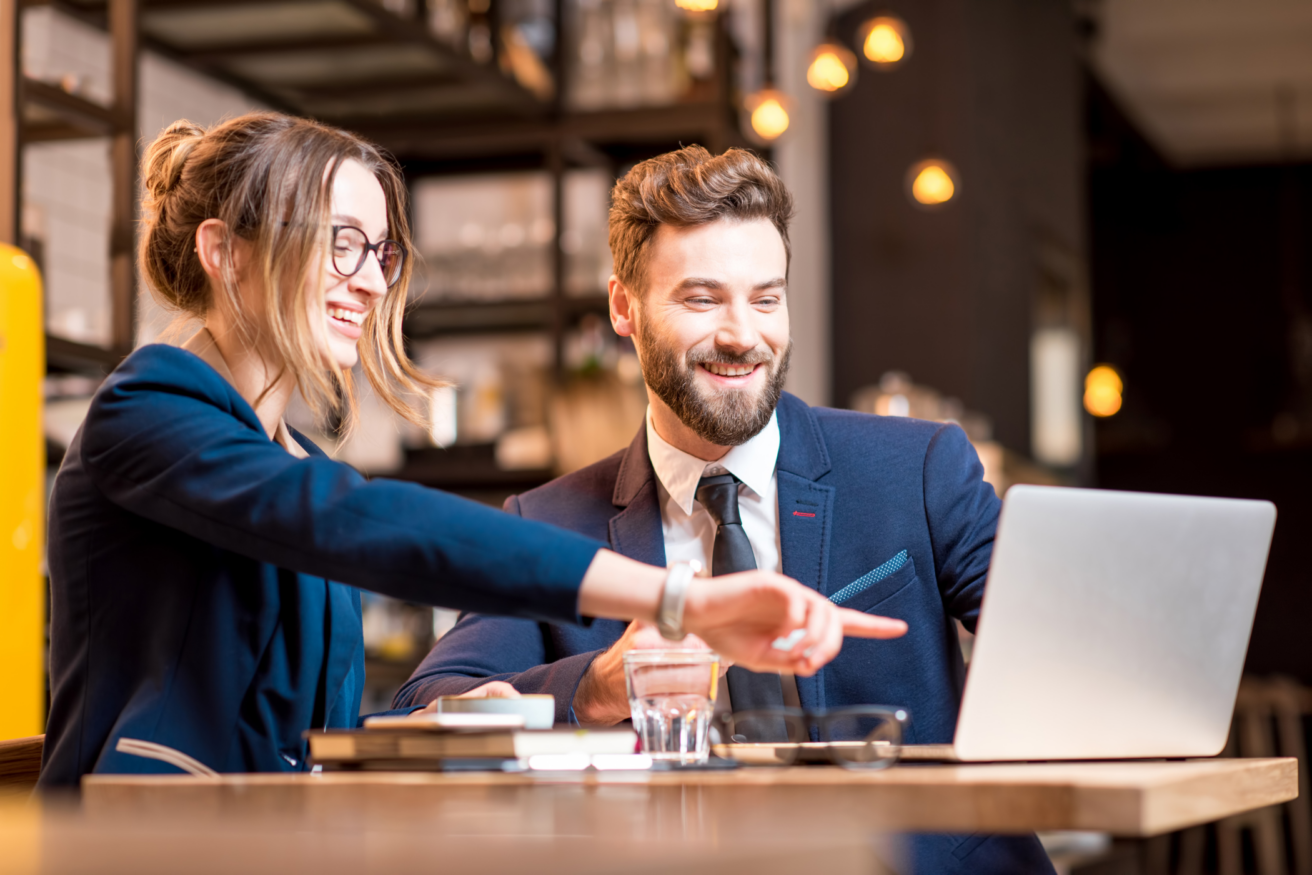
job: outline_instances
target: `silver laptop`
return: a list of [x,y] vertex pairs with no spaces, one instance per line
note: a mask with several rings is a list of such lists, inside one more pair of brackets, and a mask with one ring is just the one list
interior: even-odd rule
[[969,673],[953,745],[906,746],[904,760],[1002,761],[1193,757],[1218,755],[1226,741],[1277,512],[1270,502],[1017,485],[1008,491],[1001,516]]

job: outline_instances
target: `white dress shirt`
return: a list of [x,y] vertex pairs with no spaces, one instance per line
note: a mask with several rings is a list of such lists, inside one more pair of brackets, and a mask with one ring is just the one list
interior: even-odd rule
[[758,569],[782,572],[778,514],[776,465],[781,437],[775,415],[760,432],[745,443],[732,448],[721,460],[707,462],[672,446],[657,433],[648,408],[647,431],[649,455],[658,481],[666,559],[668,564],[697,559],[709,573],[717,524],[695,496],[701,477],[729,473],[739,478],[739,511],[743,527],[752,546]]
[[[709,575],[717,525],[709,513],[695,498],[701,477],[730,473],[739,479],[739,513],[743,528],[752,547],[758,569],[782,573],[776,468],[780,444],[780,434],[776,412],[762,430],[746,442],[733,448],[719,460],[707,462],[672,446],[659,435],[654,425],[649,406],[646,422],[649,455],[657,480],[667,565],[697,559]],[[795,679],[790,674],[783,674],[784,704],[796,707],[798,703]],[[717,711],[729,705],[726,685],[721,681]]]

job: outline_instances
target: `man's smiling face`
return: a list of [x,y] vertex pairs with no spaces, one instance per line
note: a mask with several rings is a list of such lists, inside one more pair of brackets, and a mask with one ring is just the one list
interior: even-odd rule
[[790,346],[786,288],[787,254],[780,233],[768,219],[722,220],[683,228],[661,224],[650,241],[644,279],[644,290],[638,299],[628,294],[630,320],[616,319],[617,331],[634,336],[647,386],[682,422],[703,440],[720,447],[738,446],[766,426],[780,395],[786,375]]

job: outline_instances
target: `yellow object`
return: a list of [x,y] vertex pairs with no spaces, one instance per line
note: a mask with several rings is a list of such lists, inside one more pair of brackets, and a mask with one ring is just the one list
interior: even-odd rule
[[676,0],[676,6],[684,10],[692,12],[707,12],[714,11],[718,5],[718,0]]
[[45,458],[41,418],[44,342],[42,323],[42,284],[35,263],[19,249],[0,243],[0,460],[0,602],[0,740],[41,734],[44,722],[44,584],[41,563],[43,553]]
[[834,43],[826,42],[817,47],[814,51],[807,72],[807,81],[810,86],[820,91],[832,94],[843,90],[855,82],[855,56],[845,48]]
[[878,67],[889,69],[906,59],[910,52],[911,46],[910,34],[905,22],[894,16],[878,16],[866,22],[861,29],[862,52],[867,59]]
[[911,196],[914,201],[924,206],[936,206],[947,202],[955,196],[957,188],[955,172],[947,162],[936,160],[926,160],[915,165],[909,170]]
[[1085,391],[1083,401],[1086,411],[1097,417],[1110,417],[1119,411],[1122,405],[1123,380],[1112,366],[1103,364],[1094,367],[1085,378]]
[[765,89],[752,96],[748,101],[748,108],[750,112],[750,122],[755,133],[763,139],[769,141],[776,139],[786,131],[791,122],[786,107],[786,98],[780,93],[772,89]]

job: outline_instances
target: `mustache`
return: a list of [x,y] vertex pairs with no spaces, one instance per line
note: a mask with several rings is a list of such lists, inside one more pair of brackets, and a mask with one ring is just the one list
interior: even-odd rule
[[686,362],[690,367],[699,364],[743,365],[772,364],[777,358],[768,350],[755,349],[739,354],[732,354],[716,349],[714,350],[691,350],[685,357]]

